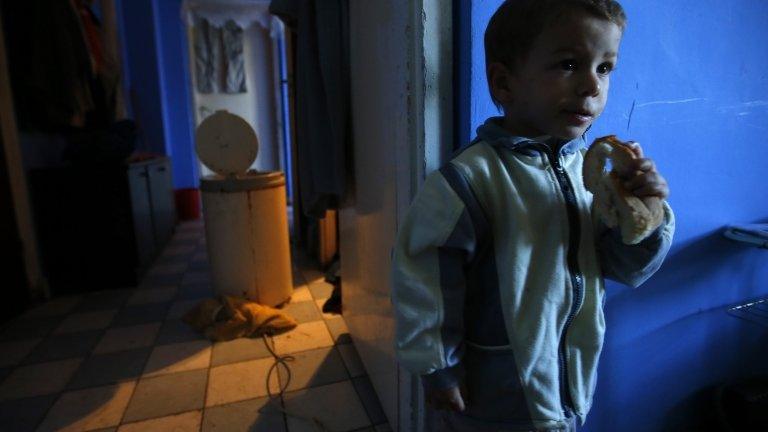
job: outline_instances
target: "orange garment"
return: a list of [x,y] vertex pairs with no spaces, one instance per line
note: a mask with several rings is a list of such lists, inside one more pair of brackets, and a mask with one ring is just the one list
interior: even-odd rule
[[291,330],[297,326],[297,322],[292,318],[279,310],[240,298],[223,295],[216,299],[205,299],[184,315],[183,320],[197,331],[202,332],[212,341],[227,341],[242,337],[258,337],[265,334],[278,334]]
[[93,74],[98,74],[104,70],[105,62],[103,51],[103,45],[101,31],[100,27],[87,3],[82,0],[75,0],[74,5],[79,15],[84,39],[86,43],[91,59]]

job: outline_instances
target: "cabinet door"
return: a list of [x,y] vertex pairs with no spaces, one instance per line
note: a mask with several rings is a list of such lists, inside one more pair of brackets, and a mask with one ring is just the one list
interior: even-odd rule
[[161,249],[165,246],[172,236],[175,224],[175,210],[173,196],[172,182],[170,168],[170,163],[167,159],[154,164],[148,165],[150,198],[154,225],[154,236],[157,247]]
[[133,166],[128,169],[128,179],[130,188],[131,204],[138,266],[143,269],[149,264],[154,255],[155,245],[148,182],[148,172],[145,166]]
[[[5,266],[3,277],[3,291],[4,301],[0,303],[0,326],[22,312],[28,304],[30,296],[23,252],[23,246],[14,211],[15,202],[8,175],[0,175],[0,257]],[[7,173],[7,166],[2,144],[2,134],[0,134],[0,165],[2,173]]]

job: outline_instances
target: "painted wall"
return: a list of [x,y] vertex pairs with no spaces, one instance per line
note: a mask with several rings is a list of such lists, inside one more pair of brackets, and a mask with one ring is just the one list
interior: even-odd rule
[[158,48],[153,0],[119,0],[119,19],[124,28],[123,32],[125,49],[124,68],[128,69],[124,76],[127,80],[126,85],[128,92],[126,96],[130,101],[133,117],[137,121],[140,131],[140,141],[137,146],[140,150],[168,154],[163,108],[163,94],[159,77]]
[[256,116],[253,121],[261,144],[260,154],[254,167],[259,170],[280,170],[280,162],[278,132],[278,110],[276,92],[279,84],[276,80],[275,69],[277,60],[274,55],[274,46],[276,42],[270,35],[270,31],[257,25],[252,25],[246,35],[249,47],[247,66],[252,75],[256,112]]
[[456,104],[457,125],[455,132],[455,147],[459,147],[469,142],[475,135],[475,130],[488,116],[499,115],[489,96],[485,76],[484,50],[483,39],[486,24],[502,0],[454,0],[454,44],[454,57],[456,61],[454,74],[457,78],[454,91]]
[[191,35],[181,17],[181,0],[116,0],[124,49],[124,77],[133,118],[138,121],[141,132],[139,149],[168,155],[172,159],[174,188],[197,187],[202,170],[207,172],[198,162],[194,147],[194,131],[197,124],[217,109],[226,109],[243,117],[253,126],[260,140],[260,153],[252,168],[260,170],[280,170],[280,156],[278,128],[278,114],[273,53],[273,42],[268,31],[255,24],[247,28],[244,35],[245,62],[248,92],[243,94],[202,94],[195,92],[192,85],[193,73],[189,68],[191,53],[189,43]]
[[139,150],[158,153],[170,156],[172,163],[174,189],[197,187],[199,175],[193,144],[193,131],[187,46],[185,30],[181,18],[181,0],[116,0],[123,50],[123,77],[132,118],[136,120],[140,129]]
[[[195,114],[197,125],[217,110],[226,110],[245,119],[255,131],[259,140],[259,154],[251,168],[258,170],[279,170],[280,166],[277,128],[278,124],[275,91],[276,86],[274,72],[272,40],[268,31],[255,23],[245,29],[243,45],[247,92],[231,94],[217,92],[205,94],[197,92],[194,87]],[[193,47],[189,47],[188,54],[193,55]],[[191,38],[191,30],[187,32]]]
[[194,136],[190,74],[185,25],[181,18],[181,0],[154,0],[154,20],[157,38],[159,68],[158,75],[160,82],[165,139],[167,149],[172,161],[174,184],[175,188],[196,188],[199,181],[199,167],[194,147]]
[[[712,389],[719,384],[768,371],[768,346],[765,328],[726,315],[727,306],[768,295],[768,253],[723,239],[722,228],[729,223],[768,222],[768,193],[765,177],[768,148],[763,142],[768,126],[768,56],[764,55],[768,37],[768,4],[762,0],[734,0],[727,2],[708,0],[648,0],[641,2],[623,2],[630,20],[623,42],[606,111],[590,133],[591,138],[611,133],[639,141],[671,184],[670,202],[677,215],[677,232],[674,247],[661,271],[637,291],[609,282],[606,310],[608,329],[595,402],[587,424],[586,431],[706,430],[713,425]],[[456,46],[472,63],[463,70],[470,80],[456,83],[469,96],[458,103],[467,112],[458,128],[467,136],[488,116],[497,114],[488,96],[483,68],[482,35],[489,17],[501,0],[471,2],[469,18],[460,22],[465,42]]]

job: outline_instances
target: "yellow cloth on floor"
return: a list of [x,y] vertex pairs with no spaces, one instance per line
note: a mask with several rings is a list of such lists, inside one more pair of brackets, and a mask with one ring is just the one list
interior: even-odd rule
[[264,334],[278,334],[291,330],[297,326],[297,322],[292,318],[279,310],[240,298],[223,295],[216,299],[206,299],[202,301],[184,315],[183,320],[199,332],[203,332],[212,341],[227,341],[242,337],[258,337]]

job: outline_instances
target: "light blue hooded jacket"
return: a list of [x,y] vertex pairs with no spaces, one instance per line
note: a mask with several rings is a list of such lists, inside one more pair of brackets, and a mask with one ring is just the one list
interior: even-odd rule
[[402,366],[421,377],[426,388],[445,388],[465,383],[468,397],[465,419],[485,425],[497,425],[508,430],[526,430],[564,427],[574,414],[583,422],[591,406],[604,332],[604,276],[636,288],[657,271],[670,247],[674,231],[674,215],[666,202],[664,224],[638,245],[623,245],[619,233],[597,222],[590,210],[593,196],[584,188],[581,171],[585,149],[583,137],[563,144],[549,137],[531,139],[511,136],[500,127],[498,118],[492,118],[479,128],[476,140],[439,170],[429,175],[413,202],[399,233],[393,252],[392,297],[396,319],[396,353]]

